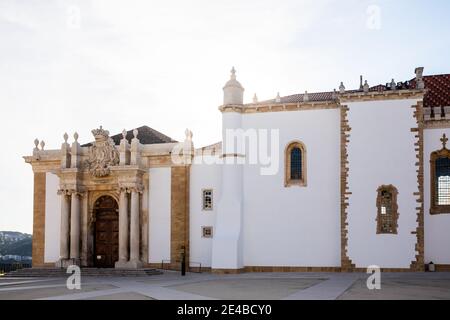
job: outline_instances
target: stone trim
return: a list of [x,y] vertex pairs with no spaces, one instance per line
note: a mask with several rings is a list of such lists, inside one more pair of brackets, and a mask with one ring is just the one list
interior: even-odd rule
[[412,193],[416,198],[417,205],[416,210],[417,220],[416,218],[417,225],[416,230],[411,233],[416,235],[416,240],[415,249],[416,253],[415,260],[411,262],[410,267],[412,271],[425,271],[424,258],[424,188],[423,184],[424,174],[424,151],[423,143],[424,139],[423,134],[423,101],[420,101],[411,107],[414,108],[414,116],[417,123],[417,127],[411,128],[411,132],[415,133],[416,142],[414,143],[417,161],[415,164],[417,168],[417,192]]
[[[296,186],[307,187],[307,153],[306,146],[300,141],[296,140],[290,142],[285,148],[284,156],[285,160],[284,162],[285,166],[284,169],[285,175],[284,187]],[[291,178],[291,155],[292,149],[298,147],[301,151],[301,164],[302,168],[301,169],[302,175],[301,179],[295,180]]]
[[[398,193],[397,189],[392,185],[384,185],[380,186],[377,190],[377,197],[376,201],[377,211],[377,217],[376,219],[377,223],[377,227],[376,234],[397,234],[398,224],[398,215],[399,217],[398,208],[397,197]],[[390,211],[389,215],[391,215],[392,225],[392,231],[382,231],[382,224],[383,216],[387,216],[387,212],[383,215],[381,211],[382,203],[382,191],[386,191],[390,193],[391,197]]]
[[211,273],[216,274],[240,274],[245,272],[245,268],[237,269],[233,269],[219,268],[221,269],[215,268],[211,268]]
[[170,253],[171,265],[177,265],[176,262],[181,260],[181,255],[184,250],[187,269],[189,269],[189,208],[189,180],[190,166],[177,166],[171,168],[171,240]]
[[432,120],[424,121],[424,129],[431,129],[436,128],[445,129],[450,128],[450,120],[446,119],[441,119],[443,120]]
[[[383,272],[411,272],[411,269],[409,268],[380,268],[380,271]],[[356,272],[366,273],[367,272],[367,268],[363,268],[359,267],[358,268],[354,268],[353,271]]]
[[450,158],[450,151],[444,145],[442,149],[432,152],[430,156],[430,214],[434,215],[435,214],[450,214],[450,205],[441,205],[437,204],[436,183],[436,172],[435,174],[436,166],[436,160],[440,158]]
[[283,104],[279,103],[265,104],[235,105],[223,105],[219,107],[219,110],[224,113],[227,112],[235,112],[245,114],[259,113],[274,112],[297,111],[317,110],[324,109],[335,109],[339,108],[338,102],[329,100],[331,101],[316,102],[300,103],[287,103]]
[[44,261],[45,251],[45,219],[46,197],[46,172],[34,172],[34,186],[33,209],[33,228],[32,251],[32,267],[40,267],[45,265]]
[[426,90],[394,90],[390,91],[375,92],[377,91],[367,93],[359,91],[354,93],[344,93],[339,95],[339,101],[342,103],[366,101],[392,100],[403,99],[423,99],[425,94]]
[[342,105],[340,109],[340,125],[341,129],[340,154],[341,169],[340,184],[341,197],[340,206],[340,218],[341,238],[341,265],[342,271],[352,271],[355,267],[348,255],[347,249],[348,247],[348,225],[347,218],[348,216],[347,209],[349,205],[349,197],[351,194],[348,187],[348,176],[349,174],[347,145],[349,142],[351,128],[348,121],[347,116],[349,109],[347,105]]
[[342,268],[337,266],[333,267],[329,267],[305,266],[246,266],[244,268],[245,272],[341,272]]
[[[337,266],[332,267],[322,266],[246,266],[240,269],[212,269],[207,267],[203,268],[202,266],[202,271],[206,272],[210,272],[216,274],[233,274],[250,273],[273,272],[287,273],[292,272],[328,272],[332,273],[336,272],[347,272],[349,271],[365,273],[367,272],[367,268],[354,268],[351,270],[347,270],[341,267]],[[380,272],[411,272],[411,268],[380,268]],[[450,271],[450,265],[440,265],[444,267],[440,270],[436,269],[438,271],[445,271],[448,266]],[[156,267],[156,264],[153,264],[153,267]]]
[[435,264],[435,270],[438,272],[450,272],[450,264]]

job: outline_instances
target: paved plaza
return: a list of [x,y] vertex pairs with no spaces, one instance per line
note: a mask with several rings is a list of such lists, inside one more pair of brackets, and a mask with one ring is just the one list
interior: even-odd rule
[[53,300],[77,300],[81,299],[92,300],[117,299],[122,300],[183,300],[232,299],[236,300],[245,299],[257,300],[272,299],[302,300],[315,299],[327,300],[378,299],[450,299],[450,273],[382,273],[381,278],[381,290],[369,290],[366,285],[368,274],[360,273],[248,273],[236,275],[218,275],[206,273],[188,273],[184,278],[177,272],[164,271],[164,274],[145,277],[81,277],[81,289],[69,290],[66,286],[66,278],[16,278],[0,277],[0,300],[36,299]]

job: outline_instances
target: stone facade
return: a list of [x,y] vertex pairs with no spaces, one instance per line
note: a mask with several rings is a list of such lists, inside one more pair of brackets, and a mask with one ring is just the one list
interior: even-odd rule
[[[125,131],[119,146],[115,145],[109,136],[109,132],[101,128],[92,130],[95,140],[91,145],[81,146],[78,141],[78,134],[74,133],[74,141],[71,146],[67,143],[68,135],[64,134],[64,142],[60,150],[45,150],[36,146],[32,156],[25,157],[26,162],[31,164],[34,172],[34,191],[33,266],[50,265],[44,263],[45,233],[46,172],[53,172],[59,177],[60,185],[57,192],[61,202],[61,213],[60,259],[54,263],[57,267],[72,264],[84,266],[95,266],[98,255],[96,255],[95,229],[96,213],[94,205],[100,197],[109,196],[118,204],[117,220],[119,225],[119,259],[115,264],[115,268],[139,268],[146,264],[148,257],[148,202],[149,168],[156,166],[173,166],[173,196],[174,246],[172,258],[174,264],[178,261],[183,245],[187,253],[189,249],[188,222],[188,205],[186,201],[189,194],[189,160],[193,152],[184,148],[187,146],[191,147],[190,136],[187,143],[168,142],[157,145],[142,145],[137,137],[139,132],[135,129],[133,139],[128,143]],[[181,163],[174,163],[170,152],[179,145]]]
[[[154,134],[152,138],[140,136],[141,130],[123,131],[121,136],[111,136],[102,128],[92,130],[94,142],[80,146],[76,132],[70,145],[66,133],[60,149],[44,151],[45,143],[36,140],[32,155],[24,157],[34,171],[34,207],[33,266],[78,264],[82,266],[96,266],[103,257],[98,248],[101,237],[112,237],[104,244],[112,253],[115,268],[166,267],[179,270],[182,260],[188,269],[230,274],[245,272],[335,272],[364,271],[368,265],[379,265],[382,271],[423,271],[427,262],[426,235],[431,235],[433,245],[427,260],[434,260],[438,270],[446,270],[450,264],[450,254],[438,248],[450,244],[446,238],[435,235],[435,230],[450,225],[450,213],[447,207],[440,207],[439,212],[431,205],[429,214],[424,208],[434,201],[435,181],[431,178],[431,186],[425,179],[426,171],[433,173],[433,164],[427,169],[427,159],[433,161],[438,148],[426,153],[426,136],[430,137],[429,144],[435,144],[436,135],[450,134],[450,106],[430,106],[436,99],[426,99],[430,90],[436,90],[435,85],[428,87],[421,68],[416,69],[416,79],[372,87],[361,80],[360,90],[346,90],[342,82],[338,91],[299,94],[258,102],[256,93],[252,103],[244,104],[244,87],[237,81],[234,67],[224,89],[224,104],[218,108],[222,114],[222,143],[194,150],[191,131],[186,130],[184,141],[179,143],[149,128],[142,130]],[[256,172],[264,165],[246,163],[251,156],[246,148],[228,146],[226,131],[240,132],[235,138],[245,146],[245,139],[265,129],[279,129],[279,171],[267,176]],[[51,224],[47,227],[45,216],[51,206],[46,206],[46,197],[59,197],[61,219],[58,261],[45,261],[45,236],[55,231]],[[376,217],[383,214],[377,201],[377,187],[395,185],[395,232],[380,232]],[[293,142],[302,149],[302,181],[290,181],[289,147]],[[99,218],[102,213],[95,203],[104,196],[118,205],[104,208],[107,217],[114,217],[111,226]],[[53,191],[46,183],[46,173],[56,174],[59,180],[59,188]],[[212,190],[211,211],[202,208],[203,190]],[[209,237],[202,234],[203,228],[214,230]],[[433,225],[428,231],[426,221]]]

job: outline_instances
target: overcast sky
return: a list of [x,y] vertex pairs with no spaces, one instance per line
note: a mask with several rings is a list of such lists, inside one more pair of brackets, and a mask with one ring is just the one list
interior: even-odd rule
[[358,87],[360,74],[367,78],[370,85],[396,80],[407,80],[413,78],[415,66],[425,66],[425,74],[450,73],[450,36],[449,1],[443,1],[283,0],[125,1],[100,0],[86,1],[40,0],[16,1],[0,0],[0,127],[1,131],[0,184],[0,230],[32,231],[32,169],[23,161],[22,156],[31,154],[35,137],[46,141],[46,149],[59,148],[65,131],[71,136],[77,131],[82,142],[92,140],[90,130],[101,125],[113,134],[145,124],[178,140],[183,140],[185,127],[194,132],[194,143],[197,147],[220,141],[220,114],[217,109],[223,100],[222,87],[228,79],[231,67],[236,66],[238,79],[245,88],[245,101],[250,102],[255,91],[260,100],[274,98],[279,90],[281,95],[337,89],[342,80],[348,89]]

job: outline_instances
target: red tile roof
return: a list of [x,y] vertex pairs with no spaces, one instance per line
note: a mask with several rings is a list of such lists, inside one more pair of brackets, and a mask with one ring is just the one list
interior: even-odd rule
[[450,106],[450,74],[444,74],[442,75],[438,75],[424,76],[425,87],[429,91],[425,94],[424,101],[424,107],[439,107]]
[[[424,107],[439,107],[450,106],[450,74],[444,74],[440,75],[436,75],[424,76],[425,88],[428,90],[424,98]],[[333,100],[333,91],[328,92],[308,93],[308,97],[310,102],[325,101]],[[278,103],[294,103],[303,102],[304,93],[291,95],[282,97]],[[376,92],[389,91],[390,89],[389,84],[385,85],[380,84],[372,87],[368,90],[371,92]],[[414,89],[416,85],[415,79],[404,82],[403,83],[402,89]],[[275,99],[258,102],[258,104],[266,104],[277,103]],[[347,90],[346,93],[356,93],[360,90]]]
[[[332,96],[333,92],[320,92],[316,93],[308,93],[309,102],[310,101],[326,101],[333,100]],[[292,103],[303,102],[303,100],[304,94],[293,94],[295,95],[284,96],[286,97],[281,97],[281,101],[278,103]],[[270,99],[272,100],[261,101],[263,102],[257,102],[262,104],[271,103],[276,103],[275,99]]]

